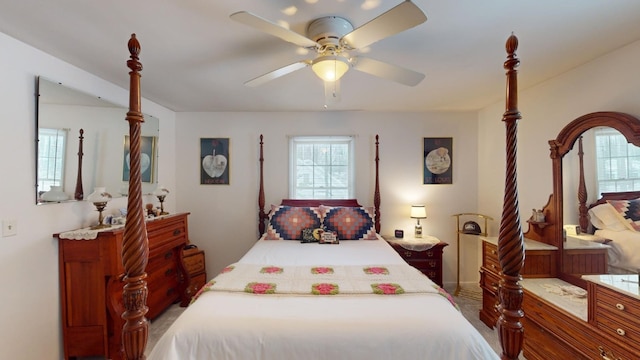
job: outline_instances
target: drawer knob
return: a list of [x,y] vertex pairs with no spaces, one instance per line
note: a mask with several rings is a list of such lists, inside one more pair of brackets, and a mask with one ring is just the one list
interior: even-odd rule
[[404,254],[404,256],[408,258],[412,256],[412,253],[409,251],[405,251]]
[[168,269],[165,272],[165,276],[168,277],[172,275],[173,275],[174,271],[174,269],[172,268]]
[[620,328],[618,328],[617,330],[616,328],[616,333],[621,336],[625,336],[626,334],[625,330],[624,330]]
[[173,233],[174,236],[178,236],[181,232],[181,230],[179,229],[175,229]]
[[427,251],[426,255],[428,256],[426,257],[433,257],[434,255],[432,251]]
[[166,293],[167,298],[168,297],[174,294],[175,290],[174,288],[169,288]]
[[491,254],[496,255],[497,255],[497,251],[495,250],[491,250]]
[[432,268],[436,268],[437,266],[437,262],[433,261],[431,261],[430,263],[429,261],[429,266]]
[[497,269],[497,266],[494,264],[492,264],[490,265],[492,269]]
[[623,304],[619,303],[618,303],[615,305],[617,309],[622,311],[626,308],[625,307]]
[[498,285],[497,283],[492,283],[491,286],[492,289],[497,292],[499,290]]
[[173,253],[174,252],[171,251],[167,252],[164,256],[165,260],[166,260],[170,259],[173,255]]

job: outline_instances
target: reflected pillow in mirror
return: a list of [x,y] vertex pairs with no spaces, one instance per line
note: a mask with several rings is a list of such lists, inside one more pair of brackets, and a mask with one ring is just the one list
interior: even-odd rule
[[633,200],[610,200],[606,201],[616,210],[616,212],[619,216],[623,222],[625,226],[631,230],[640,231],[640,199],[635,199]]
[[597,229],[606,230],[619,231],[623,231],[629,228],[625,225],[617,211],[612,205],[608,203],[604,203],[591,208],[588,212],[591,224]]

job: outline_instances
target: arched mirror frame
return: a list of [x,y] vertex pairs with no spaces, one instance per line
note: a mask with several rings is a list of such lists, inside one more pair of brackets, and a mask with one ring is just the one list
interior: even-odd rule
[[563,158],[574,146],[576,142],[583,133],[593,128],[600,127],[609,127],[617,130],[624,135],[629,143],[640,146],[640,120],[629,114],[618,112],[594,112],[582,116],[567,124],[560,132],[556,139],[549,141],[550,149],[550,156],[552,160],[553,186],[553,193],[544,209],[547,220],[550,224],[547,229],[545,242],[558,247],[557,261],[559,273],[559,278],[577,286],[586,287],[585,281],[573,274],[564,273],[562,261],[563,241]]

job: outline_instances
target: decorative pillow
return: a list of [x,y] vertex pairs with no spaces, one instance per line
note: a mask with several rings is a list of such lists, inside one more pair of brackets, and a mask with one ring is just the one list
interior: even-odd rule
[[318,208],[314,207],[301,207],[279,206],[273,205],[269,217],[269,221],[265,238],[267,240],[300,240],[302,237],[302,229],[309,228],[319,228],[321,225],[321,218]]
[[591,208],[588,212],[591,224],[597,229],[603,229],[615,231],[623,231],[628,229],[626,222],[619,214],[615,208],[611,204],[607,203],[604,203]]
[[609,200],[607,201],[617,212],[622,219],[626,226],[631,230],[640,231],[640,199],[635,199],[633,200]]
[[323,224],[326,230],[335,232],[340,240],[373,240],[378,239],[375,230],[373,208],[357,207],[329,207],[321,205],[320,209],[323,219]]
[[321,234],[324,230],[320,228],[306,228],[301,231],[303,232],[302,233],[301,242],[304,243],[319,242]]

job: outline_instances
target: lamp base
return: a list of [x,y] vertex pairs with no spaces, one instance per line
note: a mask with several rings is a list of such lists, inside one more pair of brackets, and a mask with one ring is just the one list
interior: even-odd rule
[[421,238],[422,236],[422,226],[419,224],[418,223],[415,227],[415,232],[414,236],[417,238]]
[[163,203],[166,195],[158,195],[157,197],[160,203],[160,211],[159,215],[168,215],[169,213],[164,211]]
[[94,206],[96,206],[97,210],[99,213],[98,224],[90,228],[90,229],[95,230],[97,230],[111,227],[111,225],[105,224],[103,222],[104,218],[103,215],[103,211],[105,208],[107,204],[107,202],[93,202]]

